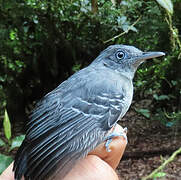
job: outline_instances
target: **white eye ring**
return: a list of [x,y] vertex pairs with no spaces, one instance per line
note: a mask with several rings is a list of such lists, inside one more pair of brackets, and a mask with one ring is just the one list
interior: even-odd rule
[[122,51],[118,51],[116,54],[116,58],[119,60],[123,59],[125,57],[125,53]]

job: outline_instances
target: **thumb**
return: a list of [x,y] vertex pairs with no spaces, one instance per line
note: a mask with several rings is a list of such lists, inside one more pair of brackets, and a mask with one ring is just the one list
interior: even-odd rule
[[[95,155],[99,157],[106,162],[114,169],[116,169],[122,157],[125,150],[127,144],[127,140],[123,137],[121,136],[117,136],[112,139],[112,141],[109,146],[110,152],[107,152],[106,148],[105,147],[105,142],[96,147],[97,148],[88,154],[90,155]],[[124,132],[126,134],[121,126],[117,124],[114,130],[114,132],[119,133]]]

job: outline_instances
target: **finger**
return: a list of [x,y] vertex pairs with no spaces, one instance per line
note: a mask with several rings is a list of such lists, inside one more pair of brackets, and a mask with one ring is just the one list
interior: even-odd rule
[[[71,179],[78,180],[98,180],[102,179],[107,180],[119,180],[118,176],[117,175],[113,169],[105,162],[98,157],[99,156],[90,155],[85,158],[81,160],[76,165],[65,178],[64,180],[73,180]],[[58,180],[58,176],[57,175],[56,180]]]
[[[105,143],[100,144],[97,148],[88,154],[92,155],[96,155],[102,159],[106,162],[114,169],[116,169],[121,159],[126,147],[127,142],[125,138],[121,136],[114,137],[110,145],[109,146],[109,150],[110,148],[111,152],[107,152],[106,148],[105,147]],[[116,125],[114,132],[118,133],[123,132],[124,132],[124,130],[120,125]],[[126,131],[125,134],[126,136]]]

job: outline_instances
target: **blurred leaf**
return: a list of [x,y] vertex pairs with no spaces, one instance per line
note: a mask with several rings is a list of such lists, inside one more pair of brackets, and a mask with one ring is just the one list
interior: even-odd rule
[[29,29],[29,27],[25,26],[23,28],[25,33],[27,33]]
[[174,124],[174,122],[167,122],[166,125],[166,127],[172,127]]
[[9,151],[10,151],[15,148],[17,147],[21,147],[20,146],[22,143],[25,137],[25,135],[22,135],[18,136],[12,139],[12,141],[11,146]]
[[0,147],[3,146],[5,146],[5,142],[1,139],[0,140]]
[[135,32],[139,32],[138,31],[134,26],[131,26],[130,29]]
[[120,16],[122,17],[118,16],[118,24],[124,24],[126,22],[127,18],[126,16]]
[[0,174],[10,165],[13,160],[10,156],[5,156],[7,155],[0,154]]
[[6,108],[5,110],[4,119],[3,124],[5,136],[9,141],[11,137],[11,125],[8,115]]
[[22,67],[24,66],[24,62],[17,60],[15,62],[17,66]]
[[165,95],[160,95],[159,98],[159,100],[169,100],[170,99],[169,96]]
[[175,86],[179,83],[178,82],[173,80],[171,80],[172,85]]
[[127,30],[131,27],[129,25],[125,24],[122,26],[122,28],[124,32],[129,31]]
[[171,98],[167,95],[163,95],[157,96],[159,95],[155,94],[153,96],[155,100],[159,100],[157,101],[164,100],[169,100]]
[[16,32],[13,30],[11,30],[9,36],[11,40],[15,40],[16,36]]
[[153,97],[155,100],[158,100],[158,95],[156,94],[154,94]]
[[136,111],[137,112],[146,117],[146,118],[150,118],[150,111],[147,109],[135,109]]
[[153,178],[162,177],[163,177],[167,174],[163,172],[159,172],[155,174]]
[[173,14],[173,5],[171,0],[155,0],[164,8],[171,14]]
[[72,71],[75,72],[79,71],[81,67],[81,64],[76,64],[72,67]]

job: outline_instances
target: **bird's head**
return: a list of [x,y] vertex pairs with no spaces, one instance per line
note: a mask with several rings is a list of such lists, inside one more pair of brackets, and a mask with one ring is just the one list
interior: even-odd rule
[[101,64],[102,65],[112,69],[119,73],[120,73],[126,76],[131,79],[133,79],[135,73],[139,65],[143,63],[145,60],[150,59],[157,57],[159,57],[165,55],[165,53],[161,52],[143,52],[133,46],[123,45],[111,45],[103,51],[100,54],[95,60],[92,64],[95,65]]

